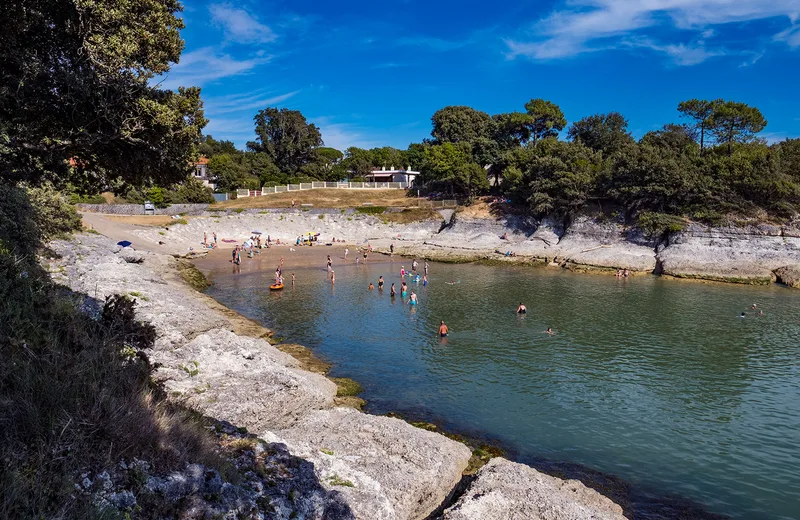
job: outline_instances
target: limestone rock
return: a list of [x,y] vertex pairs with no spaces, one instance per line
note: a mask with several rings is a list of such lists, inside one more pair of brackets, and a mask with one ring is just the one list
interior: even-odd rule
[[624,520],[621,507],[605,497],[576,480],[563,480],[543,474],[530,467],[500,458],[494,458],[480,470],[464,495],[451,507],[444,512],[442,520]]
[[274,432],[265,432],[261,437],[268,442],[284,442],[293,454],[313,463],[320,482],[331,489],[337,489],[357,518],[377,520],[423,519],[440,505],[459,481],[471,455],[467,447],[438,434],[416,428],[398,419],[364,414],[348,408],[336,408],[312,413],[289,428]]
[[776,269],[775,271],[778,281],[790,287],[796,288],[800,288],[800,264],[796,264],[794,265],[786,266]]

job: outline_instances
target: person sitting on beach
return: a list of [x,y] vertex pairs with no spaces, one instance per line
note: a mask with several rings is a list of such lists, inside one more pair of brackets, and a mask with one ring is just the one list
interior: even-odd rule
[[409,303],[411,305],[417,305],[417,303],[418,303],[416,294],[412,291],[410,296]]
[[508,235],[506,231],[501,237],[501,239],[506,240],[508,240]]
[[519,306],[516,312],[519,314],[526,314],[527,312],[526,306],[521,302],[520,302]]
[[439,330],[438,333],[441,337],[446,337],[448,334],[449,330],[444,321],[442,320],[440,324]]
[[395,283],[392,283],[391,286],[390,290],[390,294],[392,297],[396,296],[396,294]]
[[374,286],[372,282],[370,282],[368,288],[369,291],[374,290]]

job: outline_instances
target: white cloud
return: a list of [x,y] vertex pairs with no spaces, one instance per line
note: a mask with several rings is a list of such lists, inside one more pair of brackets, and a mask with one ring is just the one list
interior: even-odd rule
[[634,47],[646,48],[667,55],[676,65],[683,66],[689,66],[701,63],[712,57],[724,55],[726,51],[719,49],[707,49],[702,41],[685,44],[681,43],[677,44],[663,44],[648,39],[639,38],[627,40],[624,44]]
[[775,35],[774,40],[784,42],[791,47],[796,47],[800,46],[800,25],[792,25],[791,27]]
[[[521,56],[540,60],[568,57],[591,51],[630,46],[627,40],[630,36],[652,38],[654,30],[665,27],[697,32],[695,43],[653,43],[652,49],[667,54],[678,64],[691,65],[724,53],[723,49],[708,49],[702,40],[713,37],[715,33],[711,26],[783,16],[790,17],[797,12],[799,0],[569,0],[567,6],[552,13],[534,24],[531,37],[521,41],[512,38],[506,41],[511,59]],[[783,36],[790,45],[800,45],[791,32]]]
[[207,98],[205,102],[206,112],[214,114],[218,113],[222,114],[238,112],[249,110],[262,109],[272,105],[276,105],[291,98],[301,91],[298,90],[278,95],[271,95],[266,92],[261,92],[238,94]]
[[227,54],[221,54],[211,47],[206,47],[182,54],[179,63],[171,68],[170,72],[160,79],[163,88],[173,89],[179,86],[201,86],[228,77],[241,75],[249,73],[258,66],[268,62],[271,57],[264,57],[245,59],[237,59]]
[[261,23],[253,16],[243,9],[236,7],[228,3],[223,4],[212,4],[208,7],[210,15],[214,24],[224,29],[226,41],[244,44],[249,44],[268,43],[274,41],[277,37],[275,33],[267,26]]

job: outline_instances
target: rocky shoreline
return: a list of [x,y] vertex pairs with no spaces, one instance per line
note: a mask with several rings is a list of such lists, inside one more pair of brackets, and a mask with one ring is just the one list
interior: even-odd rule
[[[388,252],[391,244],[395,244],[395,253],[447,262],[507,262],[566,268],[581,271],[613,273],[620,268],[634,273],[655,273],[672,277],[749,284],[765,284],[779,282],[791,287],[800,286],[800,222],[780,226],[767,224],[719,227],[690,224],[683,230],[657,238],[648,237],[640,229],[626,226],[621,222],[580,216],[567,229],[552,220],[537,221],[520,217],[470,218],[459,213],[443,215],[447,220],[400,224],[350,210],[273,210],[256,212],[249,210],[244,212],[214,215],[210,213],[190,219],[187,224],[158,228],[137,227],[130,230],[132,236],[151,247],[177,255],[199,249],[203,232],[217,232],[219,237],[240,242],[254,230],[261,230],[284,243],[292,244],[297,236],[310,231],[320,232],[322,241],[343,240],[351,244],[371,244],[378,252]],[[513,252],[516,256],[505,256],[505,252]]]
[[[159,365],[155,375],[173,398],[218,421],[225,442],[249,443],[236,465],[252,464],[246,482],[227,482],[220,474],[193,463],[183,471],[167,475],[149,474],[145,463],[120,461],[120,467],[85,479],[75,487],[124,512],[137,504],[137,492],[124,486],[120,471],[144,473],[144,487],[138,492],[156,494],[188,506],[192,517],[214,515],[255,518],[360,519],[422,519],[434,516],[441,519],[560,518],[624,519],[622,507],[576,480],[562,480],[542,474],[535,469],[495,457],[464,486],[462,478],[472,454],[468,447],[440,434],[416,427],[396,418],[368,415],[350,407],[336,406],[337,385],[321,374],[305,370],[301,362],[264,340],[267,330],[220,311],[182,281],[177,260],[168,255],[120,248],[113,241],[99,235],[80,235],[69,241],[57,241],[50,245],[60,258],[48,262],[53,278],[83,295],[86,312],[96,312],[105,295],[126,294],[137,301],[138,315],[155,326],[158,336],[151,360]],[[236,334],[245,330],[257,337]]]

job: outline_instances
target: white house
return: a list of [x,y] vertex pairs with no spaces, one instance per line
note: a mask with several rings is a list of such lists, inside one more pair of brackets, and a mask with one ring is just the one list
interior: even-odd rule
[[214,189],[217,187],[211,180],[208,174],[208,164],[209,160],[205,157],[201,156],[198,161],[194,163],[195,169],[192,175],[194,179],[201,181],[204,186]]
[[376,169],[372,170],[369,174],[365,175],[365,180],[368,182],[396,182],[403,183],[406,188],[411,188],[420,172],[412,170],[410,166],[404,169],[397,169],[393,166],[388,170],[384,165],[380,170]]

